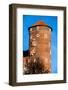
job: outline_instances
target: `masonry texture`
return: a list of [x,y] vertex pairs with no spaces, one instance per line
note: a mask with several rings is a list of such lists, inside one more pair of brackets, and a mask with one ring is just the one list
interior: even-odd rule
[[[51,28],[46,24],[42,21],[38,21],[38,22],[30,27],[29,28],[29,42],[30,44],[29,45],[30,49],[29,47],[29,52],[28,56],[24,58],[24,74],[31,74],[46,73],[50,73],[51,71]],[[26,64],[26,68],[25,66]]]

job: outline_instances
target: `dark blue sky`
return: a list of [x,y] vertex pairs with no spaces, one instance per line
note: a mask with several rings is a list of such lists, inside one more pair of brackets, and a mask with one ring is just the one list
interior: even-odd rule
[[52,30],[51,43],[51,53],[52,51],[51,60],[51,65],[52,73],[57,73],[57,16],[42,16],[28,15],[23,15],[23,49],[24,51],[29,49],[29,36],[28,27],[32,26],[34,24],[39,21],[42,21],[47,24],[51,27],[52,27],[53,31]]

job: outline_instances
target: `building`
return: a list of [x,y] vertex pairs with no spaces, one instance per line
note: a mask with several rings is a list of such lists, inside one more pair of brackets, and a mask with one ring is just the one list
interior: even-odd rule
[[[42,21],[38,21],[38,22],[30,27],[29,28],[30,41],[29,39],[30,43],[30,46],[29,44],[30,48],[29,47],[30,55],[30,59],[34,62],[32,63],[37,63],[35,62],[40,63],[38,66],[41,65],[42,67],[41,71],[42,69],[41,73],[50,73],[51,71],[51,34],[52,28],[46,24]],[[38,73],[38,70],[34,70],[33,74],[34,73]],[[39,68],[37,67],[37,65],[35,69]],[[40,71],[40,68],[39,69]]]

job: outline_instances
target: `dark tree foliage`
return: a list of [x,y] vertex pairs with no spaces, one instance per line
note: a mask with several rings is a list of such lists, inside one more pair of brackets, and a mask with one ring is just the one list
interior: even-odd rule
[[27,70],[23,73],[26,74],[39,74],[44,73],[48,73],[50,71],[45,70],[47,71],[44,71],[43,66],[39,61],[40,61],[39,58],[36,58],[36,61],[32,60],[30,63],[26,64],[26,66]]

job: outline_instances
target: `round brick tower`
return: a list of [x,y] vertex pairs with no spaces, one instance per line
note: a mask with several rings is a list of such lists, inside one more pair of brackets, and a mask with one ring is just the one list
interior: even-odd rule
[[30,41],[30,46],[29,44],[30,48],[29,50],[30,52],[30,60],[31,58],[32,62],[36,63],[35,62],[39,63],[38,62],[42,65],[43,68],[42,71],[44,73],[50,73],[51,71],[51,34],[52,28],[46,24],[42,21],[40,21],[38,22],[30,27],[29,27]]

